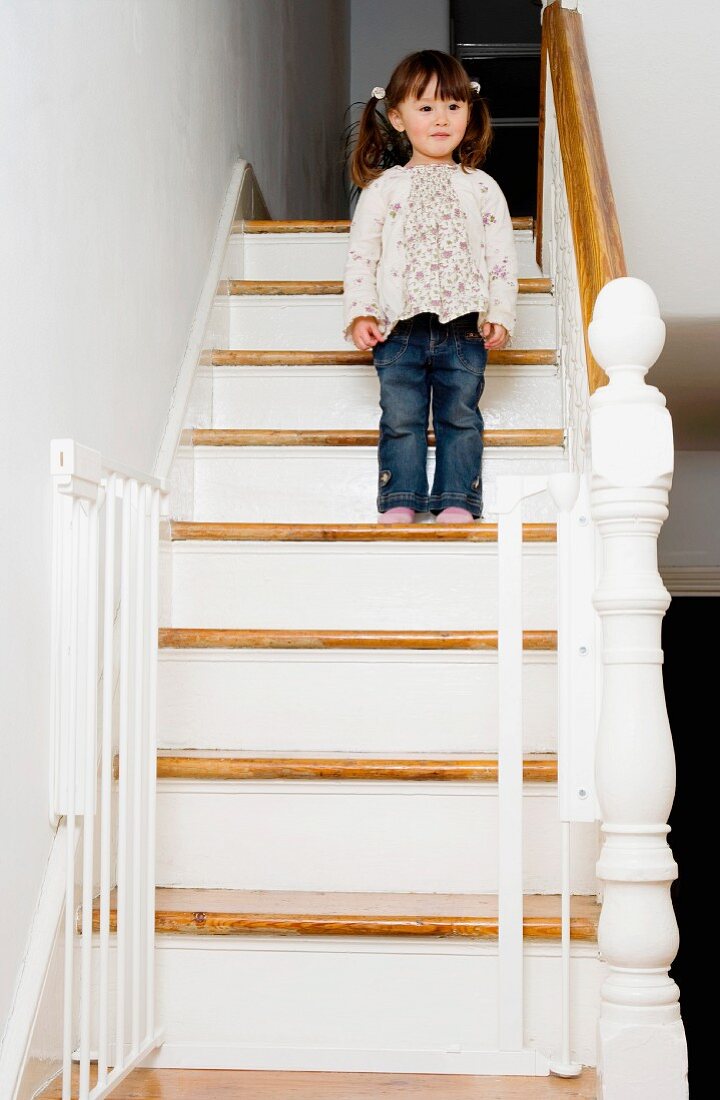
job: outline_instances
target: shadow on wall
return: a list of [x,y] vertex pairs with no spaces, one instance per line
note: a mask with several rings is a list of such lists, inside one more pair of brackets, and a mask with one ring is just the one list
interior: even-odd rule
[[675,317],[665,314],[667,337],[662,355],[648,375],[649,383],[658,387],[666,398],[673,421],[675,446],[677,450],[720,450],[720,317]]

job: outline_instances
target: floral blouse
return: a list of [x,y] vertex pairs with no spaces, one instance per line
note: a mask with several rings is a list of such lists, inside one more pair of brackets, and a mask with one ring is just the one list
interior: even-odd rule
[[436,313],[441,322],[478,310],[478,330],[485,321],[501,323],[511,335],[516,322],[517,264],[512,223],[503,193],[492,177],[478,169],[466,171],[458,164],[425,164],[390,168],[361,192],[351,226],[344,280],[344,338],[352,344],[350,332],[355,317],[373,315],[386,335],[399,320],[424,312]]

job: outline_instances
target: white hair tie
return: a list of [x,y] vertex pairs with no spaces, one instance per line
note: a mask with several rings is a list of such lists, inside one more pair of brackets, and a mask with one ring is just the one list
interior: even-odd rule
[[372,89],[372,94],[376,99],[381,100],[385,97],[385,89],[378,86]]
[[479,93],[481,86],[477,81],[471,81],[470,83],[470,87],[477,93]]

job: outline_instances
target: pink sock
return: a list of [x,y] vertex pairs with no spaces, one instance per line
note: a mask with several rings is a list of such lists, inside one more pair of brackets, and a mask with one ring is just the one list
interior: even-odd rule
[[412,523],[414,519],[414,510],[408,507],[399,506],[390,509],[383,513],[379,514],[378,522],[382,524],[391,524]]
[[437,517],[437,522],[448,523],[457,523],[472,522],[474,519],[470,511],[460,507],[451,506],[440,512]]

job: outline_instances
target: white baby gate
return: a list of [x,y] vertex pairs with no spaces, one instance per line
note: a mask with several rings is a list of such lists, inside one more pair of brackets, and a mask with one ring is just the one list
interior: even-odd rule
[[[65,817],[67,855],[64,944],[63,1100],[71,1100],[73,1060],[78,1061],[78,1100],[100,1100],[162,1040],[154,1021],[156,710],[159,526],[166,509],[167,483],[103,461],[100,454],[69,440],[52,441],[53,508],[52,729],[50,772],[50,811],[54,823]],[[116,924],[111,927],[111,884],[115,881]],[[97,1059],[97,1082],[90,1088],[90,1061]],[[99,895],[99,907],[93,928],[93,899]],[[117,931],[111,952],[110,931]],[[91,1053],[91,1036],[98,1046]]]
[[[564,1077],[580,1074],[581,1066],[570,1059],[570,823],[597,820],[594,774],[594,749],[597,720],[598,677],[601,652],[598,619],[592,603],[595,580],[595,529],[591,523],[587,480],[577,473],[562,473],[549,476],[501,476],[497,482],[498,544],[498,688],[499,710],[498,759],[498,1051],[489,1053],[487,1072],[536,1075],[551,1072]],[[557,543],[558,807],[562,830],[561,872],[562,876],[561,927],[562,982],[561,1031],[558,1053],[549,1061],[540,1051],[524,1046],[523,937],[523,542],[522,505],[526,498],[547,490],[557,507]]]

